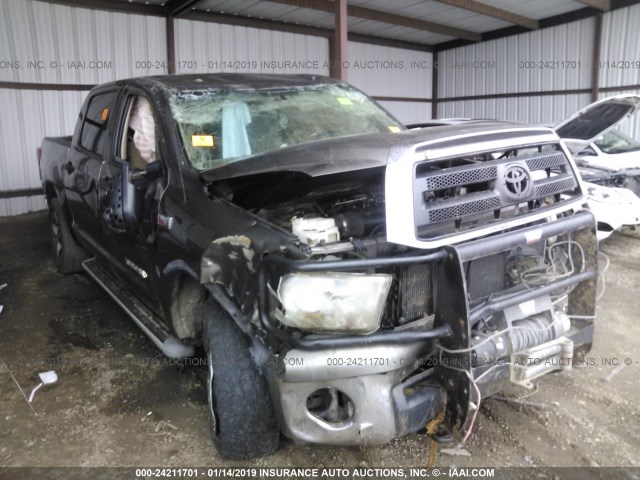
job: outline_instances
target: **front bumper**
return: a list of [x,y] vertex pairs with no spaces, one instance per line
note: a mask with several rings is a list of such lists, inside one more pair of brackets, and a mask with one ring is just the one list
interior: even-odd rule
[[[383,444],[397,437],[423,429],[429,420],[441,412],[446,404],[446,390],[430,377],[433,372],[411,376],[419,358],[428,353],[426,343],[413,343],[403,345],[332,349],[320,351],[293,350],[270,363],[281,367],[268,369],[267,376],[282,432],[289,437],[303,442],[343,445]],[[308,399],[315,391],[332,390],[349,399],[352,405],[350,417],[338,421],[328,421],[308,408]]]
[[[260,268],[259,313],[263,328],[292,349],[278,361],[278,367],[267,369],[267,375],[283,432],[292,438],[308,442],[346,445],[384,443],[395,437],[420,430],[444,408],[445,412],[444,428],[452,432],[464,426],[475,392],[469,378],[484,378],[477,385],[483,396],[497,392],[510,378],[509,365],[475,365],[470,348],[472,328],[481,320],[509,309],[523,308],[531,302],[564,289],[569,289],[567,314],[573,317],[566,336],[571,342],[572,355],[578,357],[589,350],[593,337],[597,268],[597,245],[593,215],[588,211],[581,211],[570,216],[458,245],[449,246],[418,256],[325,262],[297,262],[278,257],[267,257]],[[418,263],[431,263],[433,267],[434,301],[434,322],[379,331],[370,335],[307,335],[278,328],[269,315],[267,284],[278,276],[273,271],[355,271],[402,264],[411,265]],[[574,242],[580,243],[585,254],[581,271],[543,285],[514,291],[496,292],[480,305],[470,306],[465,267],[468,262],[560,236],[569,234]],[[326,422],[308,410],[307,401],[311,394],[322,389],[334,389],[346,394],[353,402],[353,413],[348,419],[337,423]],[[406,363],[387,368],[338,368],[327,363],[330,357],[376,358],[375,348],[385,348],[387,356],[405,359]],[[439,361],[428,365],[419,362],[434,358],[437,346],[466,352],[451,354],[443,353]],[[299,365],[290,365],[296,355],[304,361]]]

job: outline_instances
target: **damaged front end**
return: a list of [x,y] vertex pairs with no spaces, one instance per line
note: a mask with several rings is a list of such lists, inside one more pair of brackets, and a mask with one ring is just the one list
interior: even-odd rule
[[[530,388],[532,380],[554,370],[570,370],[573,360],[589,351],[593,339],[597,277],[597,245],[593,215],[582,207],[586,200],[570,154],[551,130],[486,124],[463,131],[454,128],[436,129],[426,138],[406,133],[390,148],[386,166],[316,178],[299,178],[295,186],[282,182],[254,204],[236,192],[233,202],[299,240],[258,260],[251,252],[249,265],[257,270],[257,306],[253,310],[245,295],[243,311],[252,322],[262,352],[254,356],[268,382],[283,434],[301,441],[347,445],[384,443],[401,435],[422,431],[435,418],[443,419],[436,437],[443,441],[462,428],[482,398],[502,390],[508,383]],[[239,257],[251,245],[225,239]]]
[[[265,330],[291,344],[291,349],[272,362],[268,375],[281,410],[285,434],[305,441],[340,444],[383,443],[403,434],[419,431],[446,406],[446,425],[450,432],[463,425],[472,402],[502,389],[510,381],[526,387],[530,381],[549,371],[570,369],[573,356],[584,355],[590,348],[593,332],[596,267],[595,262],[596,247],[591,214],[586,211],[562,220],[511,232],[498,238],[489,238],[456,246],[443,247],[428,254],[339,261],[296,262],[270,256],[260,271],[260,320]],[[291,333],[272,320],[280,315],[275,305],[287,302],[269,288],[270,281],[285,272],[289,275],[346,271],[393,272],[394,292],[386,299],[393,318],[382,315],[383,327],[368,335]],[[539,260],[549,255],[547,267],[562,269],[557,275],[538,274]],[[359,297],[362,304],[376,301],[372,298]],[[425,316],[409,317],[422,309]]]

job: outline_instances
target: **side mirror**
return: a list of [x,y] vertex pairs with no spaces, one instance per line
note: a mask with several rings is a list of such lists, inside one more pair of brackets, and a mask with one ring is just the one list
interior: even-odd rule
[[153,180],[160,177],[162,174],[162,168],[159,160],[151,163],[146,164],[145,169],[131,174],[131,179],[134,183],[137,179],[138,180],[143,178],[149,180]]
[[138,221],[136,195],[135,187],[128,181],[129,175],[129,166],[127,163],[123,163],[121,183],[122,181],[122,186],[121,190],[122,194],[122,216],[125,229],[132,232],[137,226]]
[[588,147],[578,153],[577,155],[584,156],[596,156],[596,152],[590,147]]
[[122,170],[111,181],[111,187],[109,196],[108,205],[103,214],[106,222],[109,227],[118,231],[132,231],[136,229],[138,221],[136,196],[136,191],[134,186],[130,180],[130,170],[128,162],[121,162]]

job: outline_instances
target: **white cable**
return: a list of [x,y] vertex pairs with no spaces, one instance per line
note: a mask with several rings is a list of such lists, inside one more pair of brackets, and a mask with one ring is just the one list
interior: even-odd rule
[[43,385],[43,383],[40,383],[33,389],[28,399],[28,403],[32,403],[35,394]]
[[476,392],[477,396],[477,402],[475,410],[468,429],[462,441],[463,444],[466,444],[467,441],[472,432],[478,413],[480,409],[481,401],[482,400],[481,393],[476,380],[474,380],[473,375],[469,372],[465,370],[465,372]]
[[481,393],[477,384],[477,380],[473,379],[473,374],[469,371],[464,369],[442,365],[446,368],[457,371],[464,372],[473,386],[476,392],[477,398],[477,402],[475,410],[468,429],[462,441],[463,444],[465,444],[469,437],[471,433],[476,420],[477,414],[480,408],[482,398]]
[[[546,246],[542,257],[539,257],[544,264],[529,268],[522,273],[521,278],[523,284],[527,289],[531,289],[537,283],[541,284],[560,279],[569,277],[574,274],[576,270],[571,247],[575,245],[580,251],[582,263],[582,270],[584,270],[585,262],[585,255],[584,250],[581,244],[573,240],[558,241],[550,246]],[[563,271],[563,273],[558,273],[558,260],[554,258],[553,252],[558,246],[569,245],[566,252],[570,267],[569,269],[565,263],[561,263]],[[569,292],[567,292],[561,295],[565,295]]]
[[610,261],[609,257],[605,254],[599,250],[598,254],[602,256],[605,260],[606,264],[602,271],[599,275],[599,279],[603,280],[601,281],[602,286],[602,291],[597,296],[595,301],[599,301],[604,295],[606,287],[605,275],[610,266]]

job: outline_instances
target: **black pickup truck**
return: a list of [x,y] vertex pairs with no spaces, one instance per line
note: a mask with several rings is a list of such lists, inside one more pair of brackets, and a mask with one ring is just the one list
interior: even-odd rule
[[136,78],[98,86],[90,92],[82,108],[73,137],[45,139],[39,153],[40,172],[50,211],[55,262],[61,273],[85,271],[95,279],[168,357],[188,357],[201,345],[207,357],[211,436],[223,457],[247,459],[276,451],[282,434],[298,441],[347,445],[384,443],[398,436],[427,430],[437,441],[446,442],[470,429],[481,400],[511,384],[530,389],[532,380],[553,370],[567,370],[590,349],[594,329],[597,270],[595,228],[571,154],[552,129],[499,122],[481,122],[409,131],[371,99],[350,85],[320,76],[206,74]]

